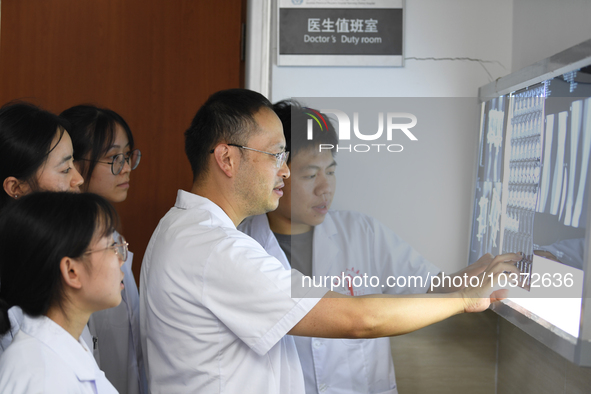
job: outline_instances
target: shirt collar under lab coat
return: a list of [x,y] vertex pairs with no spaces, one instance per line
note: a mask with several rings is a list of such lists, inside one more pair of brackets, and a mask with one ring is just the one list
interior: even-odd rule
[[21,327],[21,331],[38,340],[48,347],[61,358],[71,369],[80,381],[96,381],[98,378],[97,373],[99,369],[90,351],[82,339],[77,340],[63,328],[46,316],[34,317],[25,314]]
[[[329,210],[329,212],[322,223],[314,227],[313,244],[313,275],[323,275],[329,272],[331,265],[338,261],[338,257],[341,251],[335,238],[339,233]],[[270,228],[267,215],[264,214],[251,217],[251,223],[248,230],[251,237],[258,241],[269,253],[279,259],[286,268],[290,268],[284,253]]]
[[325,217],[325,220],[320,224],[314,227],[313,246],[313,275],[315,276],[327,274],[330,270],[331,266],[339,260],[339,254],[342,252],[336,240],[338,233],[337,228],[332,218],[331,211],[329,211]]
[[250,237],[251,237],[261,244],[262,247],[271,255],[278,259],[286,269],[291,269],[291,267],[284,252],[281,248],[275,236],[271,230],[269,224],[267,214],[261,214],[250,218],[251,221],[248,232]]

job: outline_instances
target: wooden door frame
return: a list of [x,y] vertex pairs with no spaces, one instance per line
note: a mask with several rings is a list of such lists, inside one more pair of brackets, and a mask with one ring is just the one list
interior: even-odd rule
[[246,45],[245,68],[245,88],[259,92],[271,100],[271,74],[272,58],[271,43],[273,42],[272,35],[272,14],[274,7],[272,7],[272,0],[247,0],[247,7]]

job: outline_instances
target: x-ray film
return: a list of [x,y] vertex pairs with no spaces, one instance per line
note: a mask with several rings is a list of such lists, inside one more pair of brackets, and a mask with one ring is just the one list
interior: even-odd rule
[[[526,279],[535,272],[533,255],[537,255],[578,268],[582,268],[587,206],[590,179],[591,135],[591,90],[590,84],[576,83],[576,73],[560,78],[555,78],[483,103],[481,115],[480,145],[474,205],[470,260],[474,261],[484,253],[498,254],[522,251],[524,258],[517,264]],[[522,288],[529,289],[529,279],[521,282]]]

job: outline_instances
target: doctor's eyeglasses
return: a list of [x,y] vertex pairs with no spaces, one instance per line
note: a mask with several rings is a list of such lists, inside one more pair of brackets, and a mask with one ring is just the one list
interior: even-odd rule
[[[126,162],[130,165],[131,171],[137,168],[140,162],[141,158],[141,152],[139,149],[135,149],[126,154],[122,153],[118,154],[114,156],[112,162],[95,161],[96,163],[111,164],[111,170],[113,175],[119,175],[123,169],[125,162]],[[77,160],[90,161],[94,161],[88,159],[79,159]]]
[[[240,145],[230,143],[226,144],[229,146],[233,146],[239,148],[253,151],[266,154],[272,156],[276,157],[276,166],[279,170],[287,161],[289,156],[289,154],[291,152],[285,151],[278,153],[273,153],[255,149]],[[210,153],[214,153],[214,150],[211,150]]]
[[109,246],[105,248],[94,250],[88,251],[84,253],[84,255],[107,250],[112,248],[118,256],[122,261],[126,261],[128,254],[128,244],[125,240],[123,236],[119,235],[116,238],[116,242]]

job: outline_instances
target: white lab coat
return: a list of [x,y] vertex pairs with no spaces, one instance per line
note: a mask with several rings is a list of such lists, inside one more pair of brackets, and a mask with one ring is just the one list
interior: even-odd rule
[[26,393],[63,394],[112,394],[117,392],[99,368],[84,341],[75,339],[65,330],[46,316],[42,316],[33,318],[25,314],[19,331],[10,345],[0,358],[0,393],[22,394]]
[[[423,293],[427,291],[430,276],[436,275],[441,271],[422,257],[392,231],[376,220],[366,215],[348,211],[329,211],[323,223],[314,228],[313,243],[313,277],[328,275],[340,276],[344,273],[353,276],[374,275],[380,277],[382,283],[389,276],[420,276],[424,281],[424,286],[410,288],[371,286],[355,288],[341,287],[334,290],[345,294],[356,295],[385,293],[396,294]],[[294,337],[303,369],[307,393],[397,393],[392,357],[388,338],[354,340]],[[270,229],[266,214],[245,219],[238,228],[260,242],[267,252],[286,264],[286,256]]]
[[[90,333],[97,342],[98,351],[93,351],[96,361],[107,377],[119,392],[130,394],[147,394],[148,392],[140,340],[139,325],[139,297],[138,290],[132,271],[133,253],[129,252],[128,257],[121,268],[124,273],[124,288],[122,292],[122,301],[119,306],[93,313],[89,320]],[[114,233],[115,240],[119,234]]]
[[[132,270],[133,253],[129,252],[128,257],[122,268],[124,275],[124,289],[122,293],[122,301],[119,306],[93,313],[89,320],[89,324],[85,327],[81,337],[92,352],[97,363],[120,393],[135,394],[148,394],[147,382],[141,349],[139,327],[139,296]],[[0,355],[10,344],[17,333],[23,320],[23,311],[17,306],[12,306],[8,312],[12,330],[0,338]]]
[[9,320],[11,325],[10,331],[1,337],[0,338],[0,357],[3,353],[13,340],[19,330],[24,317],[21,308],[17,306],[12,306],[8,311]]
[[[137,286],[132,271],[133,253],[129,252],[127,258],[121,269],[125,275],[122,283],[126,286],[121,293],[121,302],[118,306],[93,313],[83,331],[81,337],[93,354],[97,363],[120,393],[135,394],[148,394],[148,388],[141,348],[139,326],[139,298]],[[0,338],[0,355],[10,344],[18,331],[23,319],[23,312],[18,306],[14,306],[8,310],[11,327],[9,332]],[[115,239],[118,234],[114,233]]]
[[[302,275],[271,256],[254,240],[238,230],[225,212],[209,199],[180,190],[174,207],[164,216],[153,234],[145,254],[141,271],[140,311],[142,344],[151,393],[252,393],[301,394],[304,390],[304,381],[293,338],[287,334],[318,302],[319,298],[291,298],[291,279]],[[320,298],[327,292],[325,288],[318,294]]]
[[[4,335],[0,338],[0,357],[16,336],[19,330],[24,318],[23,312],[21,308],[17,306],[13,306],[8,310],[8,314],[11,326],[9,332]],[[93,347],[93,337],[89,329],[87,324],[82,333],[81,338],[86,344],[88,348],[92,351],[96,358],[98,354],[98,351],[94,345]]]

